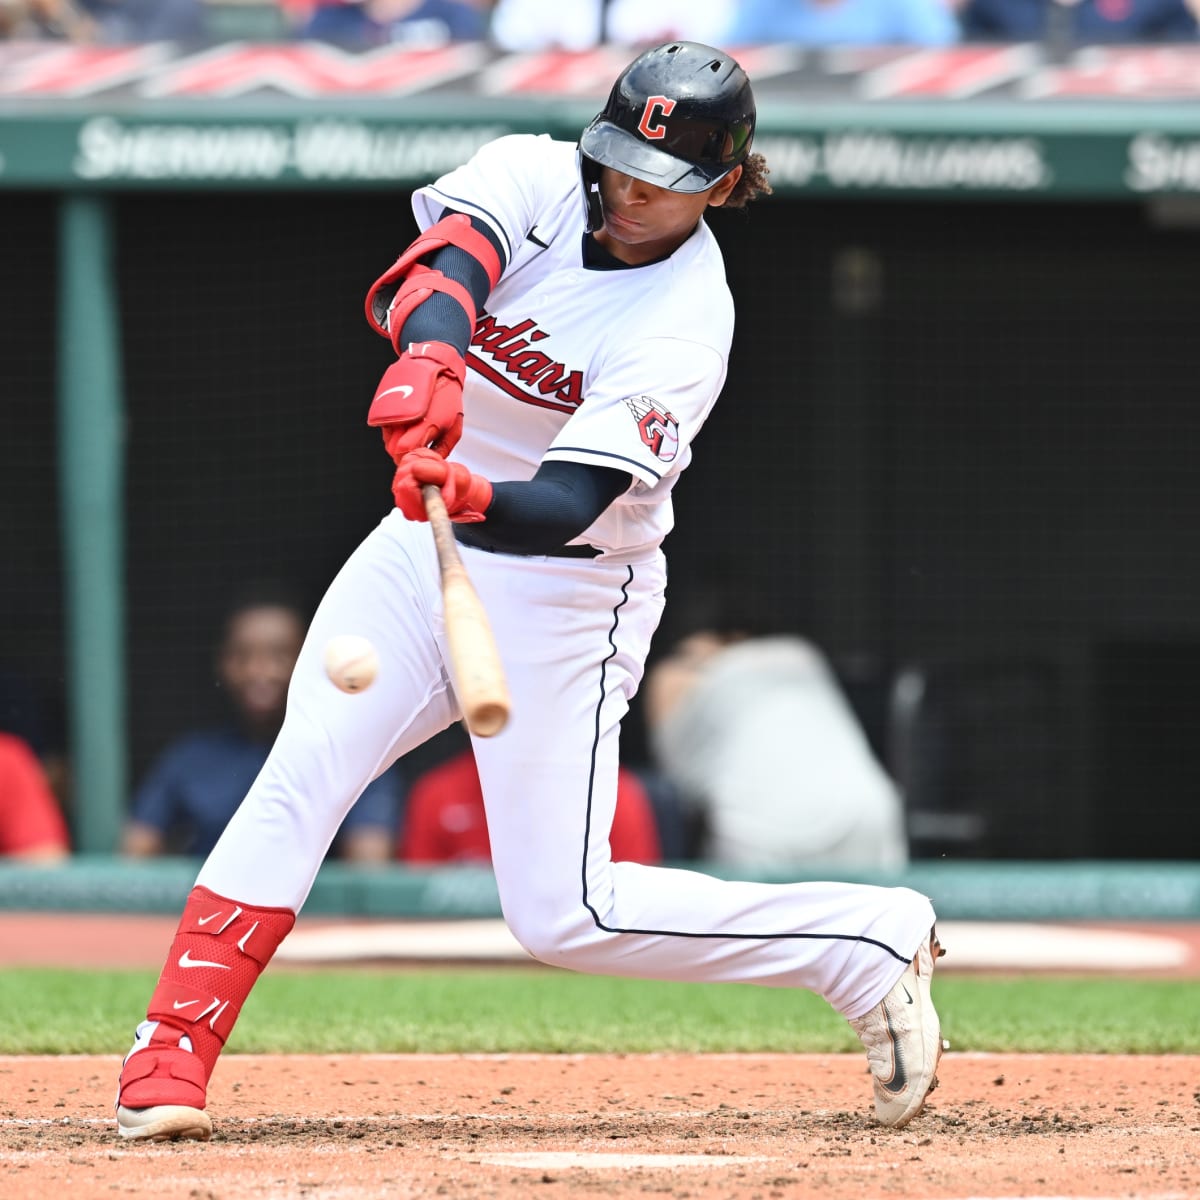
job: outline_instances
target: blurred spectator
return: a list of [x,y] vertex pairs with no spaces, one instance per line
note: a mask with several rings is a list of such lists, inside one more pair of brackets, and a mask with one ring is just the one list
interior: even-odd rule
[[735,47],[755,43],[788,42],[811,46],[862,44],[910,44],[930,46],[949,45],[959,40],[959,28],[949,0],[741,0],[731,21],[721,36],[720,45]]
[[0,0],[0,40],[44,40],[88,43],[97,40],[97,30],[93,21],[80,10],[72,0]]
[[364,0],[319,0],[312,6],[299,7],[291,0],[285,0],[291,19],[295,22],[297,39],[324,42],[349,51],[365,50],[383,45],[387,41],[385,28],[371,16],[370,5]]
[[69,856],[69,838],[66,823],[36,754],[24,739],[8,734],[0,734],[0,858],[40,863],[60,862]]
[[361,50],[388,44],[402,44],[416,48],[441,46],[455,41],[482,41],[487,37],[488,21],[484,0],[318,0],[316,4],[305,5],[303,0],[285,0],[291,12],[298,39],[322,41],[349,50]]
[[[282,589],[258,586],[234,603],[225,621],[217,654],[216,673],[233,711],[233,720],[224,727],[184,735],[164,751],[137,790],[121,848],[126,855],[141,857],[170,853],[201,857],[209,853],[261,769],[284,717],[288,684],[305,634],[306,617],[303,608]],[[394,767],[368,786],[346,818],[332,849],[336,856],[352,862],[384,862],[390,860],[399,807],[398,773]]]
[[60,699],[50,701],[39,693],[39,689],[18,674],[0,669],[0,730],[19,738],[32,749],[60,807],[65,812],[70,810],[70,776],[66,746],[66,729]]
[[417,46],[435,46],[455,42],[485,40],[488,30],[488,16],[484,0],[372,0],[372,16],[387,32],[387,41]]
[[1153,42],[1195,40],[1200,32],[1197,20],[1198,0],[963,0],[959,15],[963,36],[966,41],[1038,41],[1056,38],[1075,44],[1096,43]]
[[[491,863],[491,853],[483,796],[473,753],[469,747],[418,777],[409,791],[406,813],[397,846],[397,858],[408,863],[461,862]],[[609,841],[613,860],[653,864],[662,861],[661,847],[650,797],[636,774],[623,766],[619,770],[615,817]]]
[[736,0],[656,0],[655,4],[640,0],[575,0],[569,4],[554,0],[497,0],[491,20],[491,41],[502,50],[529,52],[559,49],[571,51],[584,51],[605,42],[631,45],[659,43],[673,39],[689,40],[717,46],[737,7]]
[[869,742],[824,657],[812,644],[792,635],[748,636],[731,623],[715,622],[712,627],[690,630],[649,671],[644,691],[648,734],[655,762],[699,821],[696,852],[705,859],[733,867],[793,866],[808,863],[867,869],[900,867],[908,860],[900,794],[872,753]]
[[495,46],[505,51],[526,52],[549,50],[581,51],[593,48],[603,41],[604,4],[599,0],[496,0],[491,16],[490,37]]
[[94,27],[95,34],[92,40],[105,45],[125,45],[165,41],[191,45],[203,44],[207,39],[205,16],[205,0],[74,0]]
[[688,40],[716,46],[728,26],[736,6],[735,0],[658,0],[654,3],[647,3],[643,0],[611,0],[607,7],[605,34],[607,41],[631,45],[644,44],[657,44],[674,39]]

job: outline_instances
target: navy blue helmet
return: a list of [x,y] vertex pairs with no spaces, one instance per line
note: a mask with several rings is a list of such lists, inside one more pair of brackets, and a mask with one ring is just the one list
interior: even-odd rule
[[602,220],[598,186],[601,165],[666,189],[686,193],[698,193],[714,185],[742,162],[750,151],[755,125],[755,103],[749,79],[734,59],[717,49],[691,41],[666,43],[642,53],[616,79],[605,106],[584,131],[579,142],[579,158],[588,206],[588,229],[598,228]]

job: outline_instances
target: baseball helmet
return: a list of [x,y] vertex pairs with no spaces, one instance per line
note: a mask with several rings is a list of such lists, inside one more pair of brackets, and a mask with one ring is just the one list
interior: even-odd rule
[[748,77],[734,59],[716,48],[693,42],[680,41],[663,44],[639,55],[616,79],[604,108],[583,132],[579,145],[579,160],[588,206],[588,229],[598,228],[602,220],[598,186],[601,166],[605,166],[675,192],[698,193],[717,183],[744,160],[750,149],[755,127],[755,102]]

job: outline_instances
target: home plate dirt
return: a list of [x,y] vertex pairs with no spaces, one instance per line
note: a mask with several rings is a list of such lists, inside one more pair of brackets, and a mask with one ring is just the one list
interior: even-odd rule
[[513,1200],[652,1195],[697,1200],[893,1200],[1077,1200],[1181,1200],[1200,1196],[1200,1059],[1184,1056],[968,1055],[950,1052],[940,1066],[941,1085],[920,1117],[898,1132],[874,1125],[865,1061],[861,1055],[441,1056],[223,1056],[209,1094],[216,1130],[211,1143],[136,1144],[116,1138],[111,1112],[118,1057],[28,1057],[0,1059],[0,1196],[8,1200],[44,1197],[213,1200],[356,1200],[419,1197]]

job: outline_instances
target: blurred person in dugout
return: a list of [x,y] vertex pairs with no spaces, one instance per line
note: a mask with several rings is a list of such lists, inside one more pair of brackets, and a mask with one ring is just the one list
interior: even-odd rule
[[[464,749],[418,776],[409,788],[404,818],[396,847],[396,859],[413,864],[449,863],[491,863],[491,851],[482,789],[472,749],[469,744]],[[618,767],[616,811],[609,839],[612,860],[654,865],[662,862],[662,851],[655,811],[648,791],[637,774],[625,766]]]
[[30,744],[16,734],[0,733],[0,860],[50,864],[64,861],[70,853],[69,836],[65,820],[40,761]]
[[67,747],[67,735],[63,699],[55,687],[52,695],[21,671],[0,668],[0,733],[7,734],[23,743],[35,756],[38,772],[48,785],[57,808],[69,817],[72,807],[72,782]]
[[[209,853],[262,768],[284,718],[289,681],[307,629],[308,613],[287,588],[272,584],[251,585],[232,602],[223,624],[215,660],[216,677],[230,708],[230,721],[221,727],[184,734],[162,753],[137,789],[122,840],[122,853],[135,858],[171,854],[202,858]],[[380,863],[390,861],[400,805],[399,773],[395,767],[371,783],[350,812],[332,847],[332,856],[352,863]]]
[[1045,41],[1057,38],[1066,43],[1080,44],[1193,41],[1200,35],[1200,0],[962,0],[959,15],[964,41]]
[[727,602],[701,600],[676,623],[667,653],[650,667],[645,684],[646,723],[652,757],[692,816],[694,853],[704,860],[743,868],[816,864],[865,869],[894,869],[908,861],[902,801],[897,788],[875,757],[865,733],[822,652],[800,636],[753,631],[762,625]]

